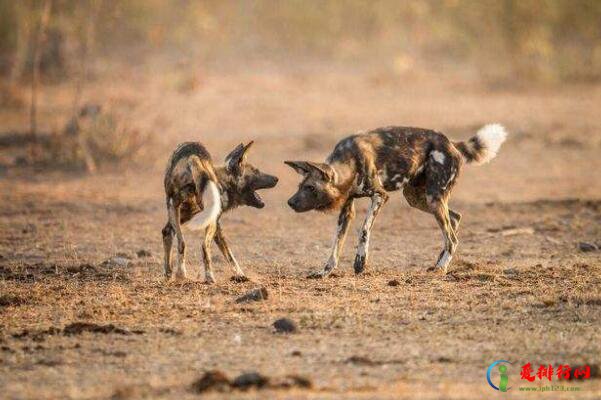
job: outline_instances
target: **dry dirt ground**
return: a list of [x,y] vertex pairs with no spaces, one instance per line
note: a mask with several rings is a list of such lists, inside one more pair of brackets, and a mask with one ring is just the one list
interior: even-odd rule
[[[191,386],[205,371],[218,370],[231,377],[254,370],[276,381],[290,374],[307,378],[313,386],[203,392],[208,398],[483,398],[497,395],[485,381],[486,367],[497,359],[510,360],[510,386],[539,386],[541,381],[526,385],[518,377],[522,364],[588,364],[597,368],[590,380],[565,384],[581,391],[529,394],[529,398],[601,398],[601,251],[582,252],[577,243],[601,244],[601,118],[601,86],[573,86],[554,89],[496,91],[456,78],[417,76],[398,77],[375,70],[259,66],[240,71],[205,70],[193,91],[176,90],[185,72],[159,67],[107,68],[87,90],[89,99],[131,106],[131,122],[156,135],[154,156],[139,167],[103,169],[95,175],[12,166],[17,148],[0,148],[3,163],[0,184],[0,397],[39,399],[128,399],[139,398],[182,399],[199,397]],[[368,273],[356,277],[351,270],[357,228],[367,207],[363,200],[336,275],[323,280],[307,280],[305,275],[324,266],[337,217],[319,213],[295,214],[286,205],[300,178],[281,162],[286,159],[322,160],[340,137],[359,130],[395,124],[436,128],[455,138],[466,138],[482,124],[495,121],[507,125],[510,135],[498,158],[487,166],[465,168],[450,204],[463,214],[458,253],[446,277],[427,273],[441,247],[440,233],[432,216],[410,208],[397,192],[386,205],[375,224]],[[163,167],[177,141],[201,140],[219,160],[238,143],[252,139],[256,141],[250,161],[281,178],[278,187],[262,194],[268,205],[262,210],[238,209],[223,218],[233,251],[253,281],[240,284],[229,282],[231,272],[215,247],[217,285],[201,283],[198,241],[189,237],[191,280],[167,283],[163,278],[160,230],[166,219],[162,189]],[[41,107],[44,129],[50,130],[63,124],[70,106],[70,84],[44,89]],[[0,110],[1,131],[24,130],[27,111]],[[269,297],[264,301],[237,305],[235,298],[256,287],[266,287]],[[284,316],[298,323],[297,333],[275,334],[272,322]],[[132,259],[125,266],[103,262],[119,253]],[[505,395],[510,398],[524,398],[515,388]],[[147,250],[151,256],[137,257],[138,250]]]

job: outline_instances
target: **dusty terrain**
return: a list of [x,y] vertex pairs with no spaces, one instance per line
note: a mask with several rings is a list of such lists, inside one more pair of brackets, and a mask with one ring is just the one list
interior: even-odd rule
[[[164,67],[108,68],[86,91],[96,101],[130,104],[132,123],[155,134],[154,155],[143,164],[127,168],[103,168],[96,175],[14,166],[15,147],[1,148],[0,194],[0,397],[37,399],[80,398],[197,398],[191,386],[205,371],[219,370],[231,377],[254,370],[275,380],[291,374],[308,378],[313,386],[229,392],[228,397],[363,398],[484,398],[495,394],[485,380],[486,367],[498,358],[513,361],[509,385],[520,386],[519,366],[526,364],[601,365],[601,251],[582,252],[577,243],[601,244],[601,118],[601,85],[515,91],[492,90],[463,80],[423,76],[395,77],[373,70],[260,66],[241,70],[205,70],[196,89],[183,93],[172,88],[179,72]],[[487,121],[504,123],[511,134],[497,159],[487,166],[465,168],[450,204],[463,213],[458,254],[446,277],[426,272],[441,248],[440,233],[432,217],[408,207],[398,192],[384,208],[374,227],[368,273],[357,278],[351,271],[357,229],[351,230],[340,266],[332,278],[308,281],[306,274],[323,267],[335,226],[335,215],[293,213],[285,204],[300,179],[281,162],[286,159],[323,160],[339,138],[355,131],[394,124],[436,128],[455,138],[466,138]],[[256,140],[250,162],[280,178],[277,188],[262,193],[267,205],[263,210],[239,209],[223,218],[233,251],[253,281],[241,284],[229,282],[231,272],[215,248],[217,285],[206,286],[199,275],[199,242],[190,241],[192,279],[186,282],[164,282],[160,230],[166,218],[162,189],[163,167],[176,142],[200,139],[218,160],[241,141]],[[68,85],[45,88],[41,109],[44,130],[49,131],[63,125],[70,106]],[[598,371],[590,380],[566,384],[580,387],[580,392],[537,394],[549,398],[600,398],[601,382]],[[26,111],[0,110],[1,132],[22,131],[27,121]],[[270,295],[266,301],[236,304],[236,297],[263,285]],[[296,334],[276,334],[271,324],[280,317],[289,317],[299,325]],[[119,253],[131,258],[127,266],[102,263]],[[361,200],[355,227],[362,221],[367,202]],[[211,391],[203,395],[217,398],[224,393]],[[147,250],[151,256],[137,257],[139,250]],[[517,390],[507,396],[521,398]]]

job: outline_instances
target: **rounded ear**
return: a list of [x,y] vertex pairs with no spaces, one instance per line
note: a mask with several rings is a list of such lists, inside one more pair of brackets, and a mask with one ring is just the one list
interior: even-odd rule
[[299,174],[304,176],[310,173],[310,170],[308,166],[308,163],[303,161],[284,161],[284,163],[294,169]]
[[285,161],[285,163],[291,167],[297,172],[302,175],[305,176],[309,174],[314,173],[321,179],[327,182],[335,182],[335,172],[332,167],[327,164],[321,163],[316,163],[308,161]]
[[240,144],[235,148],[226,156],[225,161],[225,165],[228,171],[233,172],[239,171],[241,164],[245,161],[247,152],[251,148],[255,141],[251,141],[246,145]]

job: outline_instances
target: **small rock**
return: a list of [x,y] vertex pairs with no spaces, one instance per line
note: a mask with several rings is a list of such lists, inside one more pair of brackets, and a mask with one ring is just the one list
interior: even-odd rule
[[299,357],[302,356],[302,352],[298,350],[293,350],[295,351],[292,351],[291,355],[295,357]]
[[360,356],[350,356],[346,361],[346,363],[349,363],[357,365],[372,366],[377,365],[378,363],[366,357]]
[[128,265],[131,261],[130,259],[122,256],[116,256],[109,259],[108,259],[103,262],[102,265],[107,266],[117,266],[124,267]]
[[209,390],[224,391],[228,390],[230,387],[230,382],[226,375],[222,372],[218,370],[213,370],[207,372],[199,379],[192,384],[192,390],[198,393],[201,393]]
[[585,242],[579,242],[578,247],[580,251],[585,252],[590,252],[599,250],[599,247],[594,244],[589,243]]
[[250,280],[249,278],[243,275],[235,275],[230,278],[230,281],[236,283],[240,283],[249,282]]
[[63,328],[63,335],[68,336],[78,335],[87,332],[93,333],[108,334],[114,334],[129,335],[132,333],[125,329],[117,327],[112,324],[105,325],[101,325],[93,323],[81,322],[76,322],[68,325]]
[[151,252],[145,249],[141,249],[136,252],[138,258],[143,258],[150,257],[152,256]]
[[283,318],[276,320],[273,324],[273,326],[278,333],[292,333],[297,331],[298,330],[297,326],[295,322],[287,318]]
[[21,166],[19,167],[26,166],[29,164],[29,160],[24,156],[17,156],[14,161],[15,166]]
[[257,388],[261,388],[265,386],[269,383],[269,378],[262,375],[256,372],[247,372],[249,373],[244,373],[235,378],[231,383],[231,387],[236,388],[242,390],[247,390],[253,387]]
[[265,287],[260,287],[262,288],[257,288],[252,290],[248,292],[242,296],[238,297],[235,302],[238,303],[244,303],[253,301],[257,301],[266,300],[268,297],[268,293]]
[[22,229],[22,233],[25,234],[32,233],[36,233],[37,231],[37,227],[35,224],[31,223],[29,223]]
[[393,279],[388,282],[388,286],[395,287],[400,285],[400,283],[397,279]]
[[111,400],[126,400],[146,398],[150,398],[153,391],[152,387],[145,385],[131,385],[117,388],[111,398]]
[[313,384],[311,380],[305,377],[300,376],[296,375],[288,375],[281,379],[276,380],[275,382],[271,384],[271,387],[276,388],[280,388],[287,389],[295,387],[300,388],[309,389],[313,387]]
[[29,299],[20,296],[8,294],[2,294],[4,295],[0,295],[0,308],[4,307],[15,306],[19,306],[27,304]]

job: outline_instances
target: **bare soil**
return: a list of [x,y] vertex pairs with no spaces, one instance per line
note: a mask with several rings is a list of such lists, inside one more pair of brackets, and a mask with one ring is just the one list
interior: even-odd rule
[[[519,365],[601,365],[601,251],[581,251],[579,242],[601,245],[601,118],[601,86],[574,86],[526,91],[495,91],[459,78],[421,76],[397,77],[369,69],[263,66],[244,69],[206,71],[197,88],[183,93],[172,85],[175,73],[149,68],[108,69],[87,89],[95,101],[131,107],[131,124],[155,134],[156,143],[143,164],[124,168],[105,168],[93,175],[18,165],[15,161],[24,149],[0,140],[0,382],[1,398],[62,399],[196,398],[199,379],[209,370],[227,381],[254,370],[274,382],[291,379],[292,385],[267,384],[244,391],[223,383],[201,394],[206,397],[275,398],[482,398],[496,395],[485,380],[486,368],[497,359],[510,360],[510,386],[526,386],[519,379]],[[483,167],[466,166],[450,204],[463,214],[458,253],[446,277],[427,272],[443,246],[434,218],[408,206],[400,193],[393,194],[375,223],[368,272],[356,277],[351,269],[357,229],[351,230],[339,269],[327,280],[309,280],[306,275],[323,267],[335,228],[336,215],[314,213],[296,214],[285,205],[300,178],[281,162],[287,159],[323,160],[339,138],[355,131],[389,125],[421,126],[441,130],[454,139],[467,138],[486,122],[503,122],[511,134],[496,160]],[[231,272],[215,246],[216,285],[202,283],[198,239],[189,238],[191,280],[167,283],[162,275],[161,229],[166,217],[162,187],[163,168],[174,146],[182,140],[201,140],[218,161],[239,141],[256,140],[250,162],[281,179],[276,189],[262,193],[267,205],[263,210],[238,209],[222,218],[232,249],[252,281],[230,283]],[[70,85],[46,87],[40,108],[44,131],[56,129],[68,120]],[[541,395],[551,398],[600,398],[601,378],[597,373],[587,381],[553,382],[582,390]],[[1,132],[23,132],[27,112],[0,109]],[[238,297],[263,286],[268,292],[267,300],[236,302]],[[277,333],[272,324],[285,316],[296,323],[296,333]],[[367,202],[360,201],[355,226],[362,222]],[[311,385],[298,385],[288,375],[305,378]],[[506,395],[521,398],[515,389]],[[120,262],[106,262],[117,255]]]

